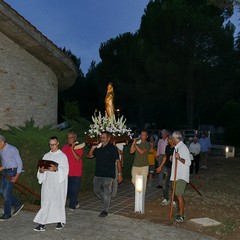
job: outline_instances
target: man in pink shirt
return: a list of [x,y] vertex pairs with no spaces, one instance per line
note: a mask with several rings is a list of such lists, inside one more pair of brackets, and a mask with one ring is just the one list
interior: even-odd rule
[[63,146],[62,150],[66,155],[68,159],[69,166],[68,183],[68,191],[67,196],[69,199],[69,206],[70,210],[74,210],[80,207],[77,198],[78,198],[78,194],[80,190],[82,174],[82,163],[83,149],[81,148],[78,149],[76,146],[77,136],[75,132],[72,131],[68,133],[67,137],[67,141],[68,143]]
[[[164,130],[161,130],[161,137],[163,138],[159,139],[157,147],[157,151],[156,155],[158,162],[158,166],[160,166],[163,158],[165,154],[165,150],[168,143],[168,131],[166,129],[162,129]],[[163,184],[163,174],[161,171],[159,174],[159,186],[158,184],[157,188],[162,188]]]

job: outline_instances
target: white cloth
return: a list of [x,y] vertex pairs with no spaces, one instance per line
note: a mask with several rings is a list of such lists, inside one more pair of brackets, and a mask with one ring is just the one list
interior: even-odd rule
[[182,179],[186,181],[188,184],[189,180],[189,168],[191,164],[190,155],[190,153],[186,145],[181,141],[175,146],[175,150],[173,154],[172,167],[171,172],[171,176],[170,180],[173,181],[174,181],[175,165],[176,162],[175,157],[175,152],[179,152],[180,158],[186,159],[184,165],[181,161],[177,160],[177,169],[176,180]]
[[201,147],[199,143],[198,142],[196,143],[192,142],[189,147],[190,154],[191,152],[194,156],[199,154],[201,149]]
[[54,161],[58,163],[58,171],[54,172],[50,171],[45,171],[43,174],[38,171],[37,176],[39,184],[42,184],[41,193],[41,208],[35,217],[33,221],[37,223],[45,225],[45,224],[62,222],[60,223],[66,223],[66,219],[65,206],[67,193],[68,173],[69,169],[68,160],[65,154],[60,150],[56,152],[51,152],[51,151],[44,155],[43,160],[50,160]]

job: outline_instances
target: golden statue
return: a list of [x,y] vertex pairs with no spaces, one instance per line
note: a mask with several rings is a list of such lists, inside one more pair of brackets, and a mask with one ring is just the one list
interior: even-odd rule
[[108,83],[106,96],[105,99],[105,105],[106,113],[109,118],[112,118],[114,116],[114,112],[115,112],[113,100],[114,100],[114,94],[113,87],[112,83]]

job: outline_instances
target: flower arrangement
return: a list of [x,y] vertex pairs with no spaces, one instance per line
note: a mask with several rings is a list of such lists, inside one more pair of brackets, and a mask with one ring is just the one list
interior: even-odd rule
[[106,131],[110,132],[114,136],[119,136],[126,135],[130,137],[131,135],[131,129],[129,128],[125,125],[126,119],[125,120],[123,115],[121,118],[116,119],[115,115],[109,119],[106,115],[102,117],[101,114],[101,112],[100,111],[98,116],[92,116],[93,124],[90,125],[90,130],[89,128],[88,135],[91,137],[96,137],[101,135],[101,132]]

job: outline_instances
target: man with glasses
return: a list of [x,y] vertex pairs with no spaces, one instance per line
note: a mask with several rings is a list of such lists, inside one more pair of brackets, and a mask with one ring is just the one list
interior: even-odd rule
[[95,145],[92,146],[87,156],[89,158],[96,157],[96,161],[95,174],[93,181],[93,190],[97,197],[103,201],[103,206],[102,211],[99,215],[99,217],[104,217],[108,216],[108,212],[110,205],[111,200],[112,186],[115,176],[115,163],[117,163],[118,177],[118,183],[121,183],[123,178],[122,179],[121,163],[119,159],[118,149],[112,144],[110,142],[111,134],[108,132],[103,132],[101,135],[101,146]]
[[37,177],[40,185],[42,183],[41,194],[41,208],[35,217],[33,221],[39,224],[33,231],[45,231],[45,224],[57,223],[56,230],[59,230],[63,228],[66,221],[65,207],[67,192],[68,174],[69,168],[67,156],[58,148],[59,142],[57,137],[52,136],[49,141],[50,152],[46,153],[43,157],[43,159],[55,162],[55,164],[50,164],[50,167],[46,168],[44,166],[39,168],[37,173]]
[[81,182],[82,174],[82,164],[83,148],[77,148],[76,146],[77,136],[75,132],[72,131],[68,133],[67,137],[67,141],[68,143],[63,146],[62,150],[66,155],[68,159],[69,166],[68,183],[68,191],[67,196],[69,199],[69,209],[73,211],[78,208],[79,208],[79,204],[77,200],[79,191],[80,191]]

